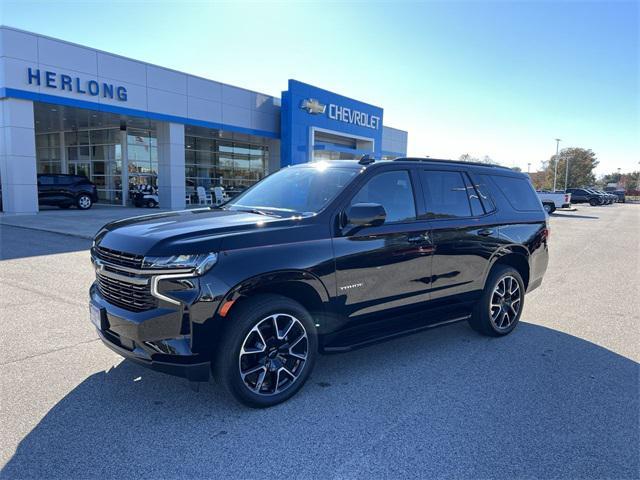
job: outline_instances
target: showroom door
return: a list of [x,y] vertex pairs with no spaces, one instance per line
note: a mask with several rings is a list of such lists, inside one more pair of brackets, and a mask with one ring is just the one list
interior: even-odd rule
[[91,179],[91,162],[69,162],[69,174],[75,175],[79,175],[87,177],[89,179]]

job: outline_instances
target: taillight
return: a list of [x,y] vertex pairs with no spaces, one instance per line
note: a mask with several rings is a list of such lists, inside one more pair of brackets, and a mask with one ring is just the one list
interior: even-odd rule
[[569,203],[569,195],[567,194],[565,194],[565,203]]
[[542,231],[542,238],[546,240],[547,239],[550,237],[550,228],[548,224],[547,223],[545,227]]

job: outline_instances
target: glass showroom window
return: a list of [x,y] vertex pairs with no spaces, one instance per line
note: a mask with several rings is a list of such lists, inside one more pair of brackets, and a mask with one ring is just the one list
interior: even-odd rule
[[120,141],[120,128],[101,128],[94,129],[64,132],[64,142],[69,174],[86,176],[97,185],[99,202],[111,204],[122,204],[122,151]]
[[200,186],[209,191],[214,187],[221,186],[225,189],[226,194],[232,196],[252,185],[265,176],[268,162],[268,147],[241,142],[234,142],[210,138],[187,135],[185,139],[185,163],[186,193],[195,201],[196,189]]
[[36,147],[37,169],[37,173],[62,173],[62,166],[60,144],[60,133],[51,133],[49,134],[36,134]]
[[231,196],[241,192],[261,179],[266,175],[266,166],[268,163],[268,147],[259,145],[235,142],[220,142],[219,146],[220,174],[224,188]]
[[130,193],[135,190],[141,185],[150,185],[157,188],[158,157],[157,146],[157,137],[155,131],[146,130],[128,129],[127,134],[128,186]]

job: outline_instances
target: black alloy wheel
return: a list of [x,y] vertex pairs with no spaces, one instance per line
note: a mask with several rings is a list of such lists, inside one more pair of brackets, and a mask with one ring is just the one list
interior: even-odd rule
[[516,327],[522,313],[524,304],[525,288],[521,275],[515,268],[508,265],[495,265],[488,276],[482,296],[475,307],[469,322],[473,329],[486,336],[502,336],[508,334]]
[[290,298],[273,294],[260,294],[240,299],[231,309],[224,321],[226,325],[225,332],[216,349],[216,357],[213,363],[214,378],[238,401],[250,407],[263,408],[276,405],[292,397],[303,385],[312,371],[318,351],[318,344],[315,324],[311,316],[303,306]]
[[251,391],[260,395],[273,395],[285,391],[293,385],[303,370],[308,357],[309,342],[306,330],[300,321],[295,317],[286,313],[275,313],[261,320],[246,336],[239,354],[239,372],[246,387]]

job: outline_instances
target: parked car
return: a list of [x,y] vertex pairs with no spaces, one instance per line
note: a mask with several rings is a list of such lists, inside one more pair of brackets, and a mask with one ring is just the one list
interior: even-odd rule
[[611,193],[599,190],[593,190],[597,193],[603,196],[605,200],[605,204],[611,204],[616,202],[617,201],[617,197]]
[[546,212],[550,214],[554,212],[558,208],[569,208],[571,203],[571,194],[563,192],[556,192],[538,191],[537,194]]
[[569,188],[565,191],[571,194],[571,201],[576,204],[581,203],[588,203],[593,206],[601,205],[604,204],[604,200],[601,195],[587,189],[581,188]]
[[548,264],[548,219],[527,176],[506,168],[461,162],[403,158],[392,161],[340,161],[311,163],[285,168],[272,174],[221,207],[155,214],[112,222],[97,232],[91,252],[97,278],[90,290],[90,317],[104,343],[117,353],[147,367],[196,381],[208,381],[211,371],[219,383],[239,401],[252,407],[269,407],[294,396],[309,376],[319,353],[346,351],[407,333],[465,320],[481,334],[498,337],[508,334],[518,325],[526,294],[540,285]]
[[39,205],[57,206],[61,208],[68,208],[75,205],[82,210],[88,210],[98,200],[97,187],[87,177],[78,175],[56,174],[38,174],[37,178],[38,184],[38,195]]
[[614,190],[616,191],[608,192],[617,196],[617,202],[621,203],[625,203],[625,190]]

